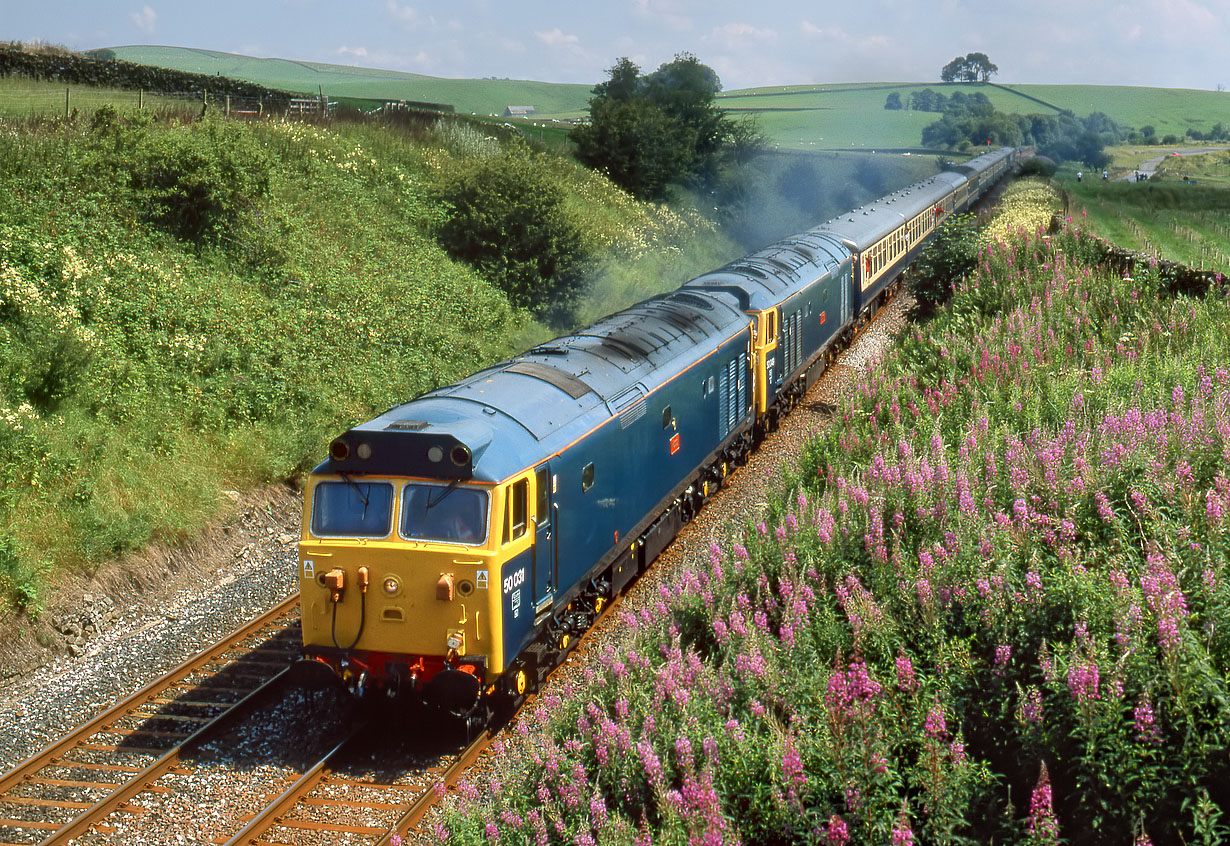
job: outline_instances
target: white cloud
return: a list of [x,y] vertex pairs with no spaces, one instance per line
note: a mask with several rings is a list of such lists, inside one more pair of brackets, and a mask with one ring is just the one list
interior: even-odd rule
[[588,51],[582,46],[581,39],[577,35],[565,33],[557,27],[546,31],[536,31],[535,36],[537,40],[548,48],[560,54],[567,56],[570,63],[579,58],[588,61]]
[[554,47],[576,48],[579,44],[579,36],[566,34],[558,28],[559,27],[546,31],[536,31],[535,34],[538,40],[547,46]]
[[818,26],[807,20],[803,20],[800,25],[800,29],[803,35],[809,38],[831,41],[841,43],[848,43],[852,41],[851,36],[843,29],[837,26],[825,27]]
[[652,25],[659,25],[677,31],[690,31],[693,27],[692,19],[684,10],[690,4],[676,0],[632,0],[631,5],[634,13],[639,17],[647,19]]
[[354,47],[342,46],[337,49],[337,53],[342,56],[352,56],[360,58],[364,58],[368,56],[368,50],[364,47]]
[[157,19],[157,14],[152,7],[146,5],[138,12],[130,14],[130,18],[136,27],[142,32],[146,34],[151,34],[154,32]]
[[386,11],[396,20],[408,26],[412,26],[418,23],[420,19],[419,13],[413,7],[400,5],[394,0],[387,0],[386,5]]
[[762,42],[775,41],[778,33],[771,29],[763,29],[744,23],[730,23],[713,29],[709,37],[710,40],[731,46],[745,46],[751,41]]
[[1167,40],[1179,43],[1190,43],[1215,37],[1221,31],[1221,23],[1218,16],[1201,3],[1193,0],[1153,0],[1142,13],[1150,23],[1154,35],[1160,35]]

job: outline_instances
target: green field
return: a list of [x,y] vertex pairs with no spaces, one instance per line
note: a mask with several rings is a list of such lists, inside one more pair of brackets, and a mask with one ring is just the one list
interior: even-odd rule
[[283,90],[315,96],[323,93],[333,100],[358,99],[378,101],[405,100],[450,104],[459,112],[483,115],[501,115],[508,106],[533,105],[538,113],[550,116],[579,115],[585,108],[591,86],[502,79],[448,79],[394,71],[288,60],[257,58],[209,50],[152,46],[124,46],[110,49],[117,59],[190,72],[228,76]]
[[[927,88],[950,96],[955,90],[984,93],[999,111],[1024,114],[1069,110],[1079,116],[1100,110],[1124,127],[1154,126],[1159,135],[1182,134],[1189,128],[1207,130],[1218,122],[1230,122],[1230,94],[1205,91],[1119,86],[1063,85],[1008,85],[973,83],[880,83],[810,85],[734,90],[720,95],[718,104],[737,114],[757,114],[762,129],[777,148],[798,150],[873,149],[918,150],[922,128],[938,118],[935,113],[884,110],[887,94],[897,90],[906,100],[912,91]],[[110,48],[118,59],[199,73],[228,75],[271,87],[339,100],[412,100],[452,104],[458,112],[489,116],[501,116],[508,106],[527,105],[535,107],[534,124],[583,117],[592,85],[499,79],[447,79],[393,71],[278,59],[263,59],[215,51],[153,46],[126,46]]]
[[1230,274],[1230,152],[1217,152],[1203,155],[1166,158],[1148,183],[1086,181],[1078,183],[1069,174],[1060,174],[1063,186],[1069,195],[1073,217],[1100,236],[1126,247],[1199,268],[1210,268]]
[[785,148],[918,148],[921,129],[939,118],[938,113],[883,109],[887,96],[896,90],[906,102],[911,92],[928,88],[949,97],[956,91],[985,94],[995,108],[1004,113],[1053,115],[1064,109],[1081,117],[1100,110],[1121,126],[1136,128],[1152,124],[1160,137],[1169,134],[1183,135],[1189,127],[1206,131],[1216,123],[1230,123],[1230,94],[1206,91],[1119,86],[1065,85],[1007,85],[972,83],[869,83],[861,84],[790,86],[733,91],[719,95],[719,105],[733,112],[757,114],[766,133]]
[[21,117],[36,115],[63,115],[72,111],[91,112],[106,104],[121,108],[147,108],[154,109],[195,107],[199,112],[200,100],[123,90],[94,88],[19,77],[0,76],[0,116]]

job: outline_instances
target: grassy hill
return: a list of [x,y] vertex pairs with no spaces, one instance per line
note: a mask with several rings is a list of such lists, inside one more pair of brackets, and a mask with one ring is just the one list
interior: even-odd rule
[[634,267],[639,284],[613,293],[593,290],[590,300],[609,296],[616,307],[671,287],[741,252],[701,216],[636,202],[604,178],[563,158],[526,151],[520,142],[501,142],[457,121],[421,130],[340,122],[330,128],[280,120],[248,124],[186,112],[159,120],[148,112],[103,110],[55,121],[0,119],[0,349],[0,610],[16,608],[37,614],[46,585],[65,569],[89,573],[100,563],[154,540],[190,536],[216,513],[225,491],[289,478],[320,460],[330,437],[359,421],[551,336],[468,264],[451,258],[436,240],[436,228],[446,214],[437,191],[446,177],[476,163],[523,155],[562,197],[565,214],[595,259],[594,277],[612,285]]
[[393,71],[269,58],[258,58],[208,50],[153,46],[124,46],[109,49],[117,59],[196,73],[230,76],[276,88],[315,96],[322,92],[334,100],[410,100],[451,104],[457,112],[500,116],[508,106],[534,105],[539,113],[551,115],[578,114],[585,108],[591,86],[502,79],[450,79]]
[[1206,131],[1218,122],[1230,123],[1230,94],[1206,91],[1118,86],[1069,85],[1009,85],[974,83],[868,83],[862,84],[791,86],[728,91],[719,96],[719,105],[732,112],[757,114],[763,130],[780,146],[794,148],[903,149],[918,148],[921,129],[938,118],[936,113],[883,109],[886,98],[895,90],[905,101],[913,91],[928,89],[950,96],[955,91],[985,94],[997,111],[1015,114],[1055,114],[1067,110],[1081,117],[1099,110],[1124,127],[1155,126],[1159,137],[1170,133],[1181,135],[1190,127]]
[[[1101,110],[1122,126],[1154,125],[1159,135],[1182,134],[1189,128],[1208,129],[1218,122],[1230,123],[1230,94],[1207,91],[1119,86],[1069,85],[1010,85],[971,83],[880,83],[782,86],[728,91],[719,96],[719,105],[735,113],[756,113],[765,132],[779,149],[808,150],[918,149],[921,129],[938,118],[934,113],[883,110],[885,98],[895,90],[906,100],[912,91],[927,88],[950,95],[954,90],[984,93],[1000,112],[1054,114],[1065,109],[1079,115]],[[448,79],[394,71],[278,59],[265,59],[207,50],[140,45],[109,48],[118,59],[205,74],[219,74],[314,96],[322,91],[332,99],[413,100],[446,103],[463,113],[500,116],[509,105],[533,105],[539,120],[575,118],[584,115],[591,86],[501,79]]]

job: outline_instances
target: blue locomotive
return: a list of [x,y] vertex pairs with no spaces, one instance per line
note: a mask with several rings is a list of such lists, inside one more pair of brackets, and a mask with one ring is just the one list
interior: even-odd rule
[[1004,147],[696,278],[681,287],[392,409],[338,436],[306,485],[299,559],[304,656],[311,666],[340,678],[355,692],[404,697],[484,723],[493,707],[516,702],[559,662],[608,602],[645,569],[755,445],[804,394],[829,362],[900,283],[900,272],[948,214],[966,209],[1011,169],[1017,151]]

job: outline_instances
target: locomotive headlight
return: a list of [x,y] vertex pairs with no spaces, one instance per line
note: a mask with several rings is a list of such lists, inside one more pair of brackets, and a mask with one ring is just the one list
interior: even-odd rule
[[396,596],[399,592],[401,587],[398,578],[391,576],[389,576],[383,579],[382,585],[384,592],[389,596]]
[[464,633],[457,630],[453,630],[448,632],[446,643],[448,650],[452,652],[460,652],[464,650]]

